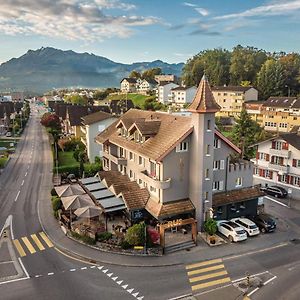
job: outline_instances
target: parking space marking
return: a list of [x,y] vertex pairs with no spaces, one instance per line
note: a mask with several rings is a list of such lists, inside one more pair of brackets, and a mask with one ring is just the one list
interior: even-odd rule
[[287,208],[291,208],[289,206],[283,203],[268,196],[265,196],[263,197],[269,200],[278,204]]

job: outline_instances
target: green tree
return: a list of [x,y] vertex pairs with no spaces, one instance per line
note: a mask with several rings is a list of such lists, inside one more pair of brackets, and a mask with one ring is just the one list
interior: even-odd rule
[[88,104],[88,100],[87,97],[82,96],[78,94],[73,94],[75,95],[70,95],[66,97],[65,96],[65,101],[69,103],[72,103],[74,105],[83,105],[83,106]]
[[142,223],[136,224],[129,228],[125,236],[125,241],[129,243],[129,244],[133,246],[144,245],[145,241],[146,224],[143,222]]
[[193,57],[194,58],[189,59],[183,69],[182,78],[183,82],[188,86],[198,85],[205,71],[212,85],[221,85],[228,84],[230,60],[231,55],[229,51],[224,49],[214,49],[212,50],[206,50],[202,51]]
[[253,121],[250,116],[244,108],[241,112],[240,117],[236,120],[236,124],[234,125],[233,130],[232,138],[234,143],[242,150],[241,157],[247,159],[249,159],[253,157],[254,148],[250,147],[250,146],[257,142],[258,137],[261,135],[263,129],[259,126],[257,122]]
[[206,231],[209,235],[213,235],[216,234],[217,230],[217,224],[216,220],[215,220],[211,218],[210,218],[204,222],[204,227],[205,233]]
[[257,87],[260,92],[260,98],[264,100],[265,100],[271,96],[278,96],[282,95],[282,91],[284,86],[284,81],[283,68],[280,62],[275,60],[276,59],[268,59],[262,66],[257,76]]
[[141,78],[142,77],[141,73],[135,70],[131,71],[131,73],[129,74],[129,78]]
[[163,73],[162,72],[161,68],[150,68],[152,69],[148,69],[143,72],[141,78],[147,80],[147,81],[151,81],[151,80],[153,81],[155,77],[155,75],[159,75]]
[[240,85],[242,81],[248,81],[252,84],[255,82],[256,76],[262,65],[266,60],[268,58],[267,54],[264,50],[260,50],[256,48],[247,46],[248,47],[244,47],[240,45],[234,47],[231,55],[230,74],[230,84],[235,85]]

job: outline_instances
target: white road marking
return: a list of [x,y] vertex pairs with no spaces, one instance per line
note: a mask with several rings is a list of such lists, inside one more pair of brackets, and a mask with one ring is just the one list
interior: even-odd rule
[[257,291],[260,289],[258,287],[254,289],[254,290],[247,294],[248,298],[249,297]]
[[26,278],[30,278],[30,277],[22,261],[20,257],[18,257],[19,262],[26,276]]
[[142,296],[136,299],[141,300],[144,298],[144,297],[145,296]]
[[51,272],[46,275],[50,276],[55,275],[53,274],[55,273]]
[[28,174],[28,173],[27,171],[25,174],[25,178]]
[[86,267],[82,267],[81,270],[86,270],[88,268]]
[[102,271],[103,273],[107,273],[108,271],[108,269]]
[[92,269],[93,269],[97,266],[94,265],[89,267],[91,268]]
[[112,280],[115,281],[118,279],[118,276],[114,277],[113,276]]
[[35,275],[35,278],[38,278],[42,276],[43,275]]
[[135,292],[137,293],[131,294],[136,298],[138,296],[139,292]]
[[266,285],[278,277],[276,276],[275,276],[271,278],[270,279],[263,283],[263,285]]
[[76,271],[76,269],[71,269],[68,271],[72,272]]
[[0,285],[7,284],[7,283],[11,283],[15,282],[29,279],[29,276],[28,278],[26,277],[22,277],[24,278],[20,278],[7,281],[1,282],[0,281]]
[[[249,278],[258,276],[269,273],[269,271],[265,271],[263,272],[251,275],[249,276],[251,277]],[[248,277],[244,277],[234,280],[232,280],[232,283],[235,283],[246,279]]]
[[121,280],[116,283],[119,285],[121,285],[123,282],[123,280]]
[[112,273],[107,274],[108,277],[110,277],[114,274]]
[[21,184],[22,187],[24,184],[24,179]]
[[122,286],[123,289],[127,289],[128,285],[129,284],[126,284]]
[[16,202],[20,194],[20,190],[19,190],[14,201]]
[[97,268],[100,270],[103,269],[104,266],[101,266]]
[[199,296],[205,294],[221,289],[231,286],[232,286],[232,284],[228,284],[226,285],[212,289],[202,292],[201,292],[193,295],[195,296]]
[[130,289],[128,289],[127,292],[131,294],[132,293],[134,289],[132,288]]
[[263,197],[271,201],[283,206],[287,208],[291,208],[289,206],[283,203],[268,196],[265,196]]
[[289,243],[281,243],[281,244],[267,248],[262,249],[258,250],[256,250],[241,254],[237,255],[235,255],[223,258],[223,261],[226,260],[234,259],[239,258],[244,256],[248,256],[254,254],[255,254],[272,250],[278,248],[283,247],[289,245]]

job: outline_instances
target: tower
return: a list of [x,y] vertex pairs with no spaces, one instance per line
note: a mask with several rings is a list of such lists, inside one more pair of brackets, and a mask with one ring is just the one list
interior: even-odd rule
[[189,197],[196,209],[196,217],[199,231],[201,230],[202,224],[205,219],[205,214],[212,205],[213,164],[214,139],[215,119],[215,113],[221,109],[216,102],[212,93],[208,80],[205,75],[203,75],[192,103],[187,110],[192,113],[192,124],[194,128],[191,138],[190,166],[189,183]]

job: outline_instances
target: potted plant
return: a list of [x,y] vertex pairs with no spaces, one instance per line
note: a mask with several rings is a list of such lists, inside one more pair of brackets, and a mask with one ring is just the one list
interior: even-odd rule
[[205,232],[209,235],[209,240],[210,244],[214,244],[216,243],[216,239],[215,235],[217,231],[217,224],[215,220],[211,218],[210,218],[204,222],[204,228]]

